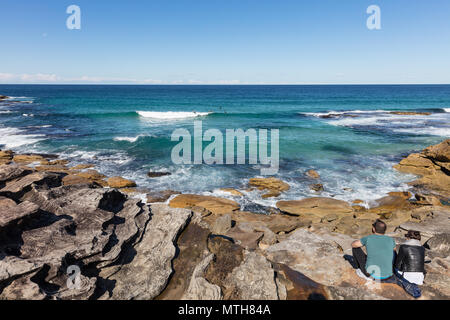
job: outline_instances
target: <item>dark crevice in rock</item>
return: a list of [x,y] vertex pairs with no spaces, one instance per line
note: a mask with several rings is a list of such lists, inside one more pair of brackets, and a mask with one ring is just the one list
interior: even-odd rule
[[158,300],[159,297],[161,297],[171,282],[174,276],[176,271],[174,267],[174,260],[175,260],[179,257],[180,253],[180,249],[178,245],[179,240],[182,235],[183,235],[185,231],[189,226],[191,222],[192,218],[192,216],[190,216],[186,221],[183,228],[180,228],[173,242],[175,249],[175,254],[172,260],[171,261],[171,267],[172,271],[167,280],[166,285],[162,291],[161,289],[161,293],[154,299]]
[[76,236],[76,228],[77,228],[76,224],[72,222],[72,223],[64,227],[65,230],[69,235]]
[[[151,211],[149,208],[149,217],[145,222],[141,230],[129,239],[122,243],[119,255],[112,261],[104,266],[103,268],[108,268],[116,266],[119,266],[115,272],[109,275],[109,277],[120,271],[121,267],[132,262],[137,253],[134,246],[140,242],[141,242],[148,224],[151,220]],[[101,297],[108,291],[108,297],[111,297],[117,281],[109,279],[99,276],[101,270],[96,266],[100,263],[98,261],[87,265],[86,270],[90,270],[86,274],[86,276],[97,278],[94,293],[87,299],[92,300],[96,300]],[[103,256],[113,248],[117,243],[117,236],[114,232],[102,253]],[[134,220],[139,219],[142,214],[144,214],[144,204],[140,203],[137,205],[142,209],[134,218]],[[113,219],[117,222],[123,218],[116,217],[121,219]],[[115,225],[114,230],[115,232]]]
[[[128,241],[124,241],[121,247],[120,253],[118,257],[111,263],[106,265],[105,267],[120,266],[126,265],[132,262],[137,253],[134,246],[141,242],[148,224],[151,220],[151,212],[150,210],[148,219],[145,223],[142,229],[142,232],[139,232],[130,239]],[[135,219],[143,213],[141,211],[135,218]]]
[[111,234],[108,242],[105,246],[102,251],[102,256],[105,256],[113,247],[119,243],[119,240],[116,234],[116,231],[117,225],[125,223],[125,219],[121,217],[119,217],[115,215],[113,218],[103,224],[102,227],[105,231],[108,227],[108,226],[113,225],[112,230],[112,234]]
[[235,244],[235,240],[231,237],[225,235],[211,234],[209,235],[209,239],[220,238],[224,239],[231,242],[231,243]]
[[186,223],[186,227],[179,235],[175,241],[176,253],[174,258],[172,261],[172,268],[173,272],[169,278],[165,289],[154,299],[161,300],[178,300],[182,298],[183,294],[188,288],[193,272],[196,267],[204,258],[205,252],[208,252],[207,243],[210,230],[200,226],[189,218]]
[[48,296],[51,296],[57,293],[61,286],[47,282],[46,279],[48,277],[50,269],[51,269],[49,265],[45,264],[34,276],[30,278],[31,281],[35,283],[39,286],[41,292]]
[[89,300],[97,300],[101,297],[107,292],[108,292],[108,297],[111,297],[116,284],[116,280],[111,280],[100,277],[97,277],[96,286],[96,287],[93,293],[88,299]]
[[297,271],[292,269],[284,264],[271,262],[276,272],[283,280],[285,282],[289,283],[289,288],[287,291],[287,300],[327,300],[327,293],[324,286],[314,281],[303,274]]
[[20,253],[21,248],[24,243],[22,238],[22,234],[27,231],[28,231],[49,226],[58,221],[65,219],[72,220],[72,217],[63,215],[57,216],[47,211],[39,210],[37,213],[19,220],[17,223],[8,226],[0,230],[0,249],[4,251],[7,255],[20,256],[21,252]]
[[[0,196],[4,196],[11,199],[15,200],[16,202],[20,202],[21,200],[26,194],[34,189],[50,189],[60,187],[62,184],[62,179],[65,174],[50,173],[46,173],[42,180],[31,183],[22,187],[20,191],[16,192],[8,191],[0,191]],[[22,177],[27,179],[27,176]]]
[[105,193],[103,197],[100,201],[98,207],[100,209],[111,212],[116,213],[120,212],[123,208],[123,205],[127,198],[128,197],[124,194],[116,190],[111,190],[113,191],[107,192]]

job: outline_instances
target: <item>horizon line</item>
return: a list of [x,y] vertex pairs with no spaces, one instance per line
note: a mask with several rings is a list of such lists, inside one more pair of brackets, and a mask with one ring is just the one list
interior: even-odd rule
[[350,85],[359,86],[367,86],[396,85],[400,86],[413,85],[450,85],[450,83],[232,83],[228,84],[220,83],[214,84],[216,83],[194,83],[196,84],[188,83],[169,83],[147,84],[143,83],[141,84],[137,83],[133,84],[127,83],[0,83],[0,86],[5,85],[40,85],[44,86],[46,85],[50,86],[55,85],[74,85],[79,86],[100,85],[104,85],[131,86],[322,86],[352,86]]

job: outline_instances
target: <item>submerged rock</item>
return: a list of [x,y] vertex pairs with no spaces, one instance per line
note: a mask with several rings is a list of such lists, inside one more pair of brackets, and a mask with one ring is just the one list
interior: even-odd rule
[[316,192],[320,192],[325,190],[324,189],[323,185],[319,183],[320,184],[313,184],[309,186],[310,189]]
[[148,171],[147,176],[151,178],[155,178],[165,176],[171,175],[171,173],[169,172],[149,172]]
[[309,178],[316,179],[320,179],[320,176],[318,172],[312,169],[311,169],[307,171],[306,174]]
[[431,113],[429,112],[424,112],[408,111],[391,111],[390,114],[401,115],[431,115]]

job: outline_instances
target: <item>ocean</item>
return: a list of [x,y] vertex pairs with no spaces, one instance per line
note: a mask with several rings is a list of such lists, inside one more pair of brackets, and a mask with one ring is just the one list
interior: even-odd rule
[[[201,119],[204,131],[215,127],[225,134],[225,129],[279,129],[279,151],[280,163],[277,177],[290,184],[291,189],[278,198],[262,199],[257,191],[246,191],[243,199],[237,199],[244,207],[252,203],[272,206],[280,199],[297,199],[319,195],[308,188],[312,182],[304,174],[309,168],[319,172],[324,189],[320,195],[348,201],[362,198],[367,204],[391,191],[408,189],[406,183],[415,177],[397,172],[392,167],[404,156],[450,137],[450,85],[338,85],[234,86],[118,85],[0,85],[0,94],[12,97],[0,102],[0,147],[22,152],[55,153],[71,160],[73,164],[94,163],[97,170],[109,176],[119,175],[136,181],[140,187],[156,190],[173,190],[231,197],[218,189],[227,187],[245,190],[249,178],[260,176],[260,166],[252,164],[213,165],[176,165],[171,162],[171,150],[179,142],[171,141],[171,134],[178,127],[193,131],[193,122]],[[148,171],[168,171],[172,175],[155,178],[147,177]],[[392,111],[410,111],[427,113],[413,115],[393,114]]]

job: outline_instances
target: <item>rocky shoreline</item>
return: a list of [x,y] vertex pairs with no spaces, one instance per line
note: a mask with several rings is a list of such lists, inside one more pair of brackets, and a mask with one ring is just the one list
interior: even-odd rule
[[[106,177],[87,164],[71,167],[67,160],[44,154],[17,154],[8,150],[0,151],[0,299],[252,299],[412,299],[399,286],[385,283],[373,289],[357,276],[343,255],[351,253],[351,241],[369,233],[374,219],[383,218],[388,226],[388,233],[401,243],[407,229],[420,230],[427,248],[427,273],[421,299],[450,299],[450,139],[419,153],[410,155],[395,166],[398,171],[420,175],[419,179],[410,183],[412,189],[407,192],[393,192],[376,201],[377,205],[370,208],[361,205],[361,198],[349,203],[331,198],[319,197],[277,202],[276,208],[263,208],[271,214],[262,214],[241,208],[237,200],[244,194],[239,190],[224,188],[231,198],[184,194],[171,190],[156,192],[140,189],[134,182],[120,177]],[[288,189],[288,184],[276,178],[254,178],[249,181],[248,188],[259,190],[262,198],[275,198]],[[311,169],[306,174],[311,180],[311,188],[320,192],[320,175]],[[145,202],[133,196],[139,193],[147,194]],[[152,172],[148,176],[154,178],[169,174]],[[80,274],[71,274],[70,270],[79,270]]]

